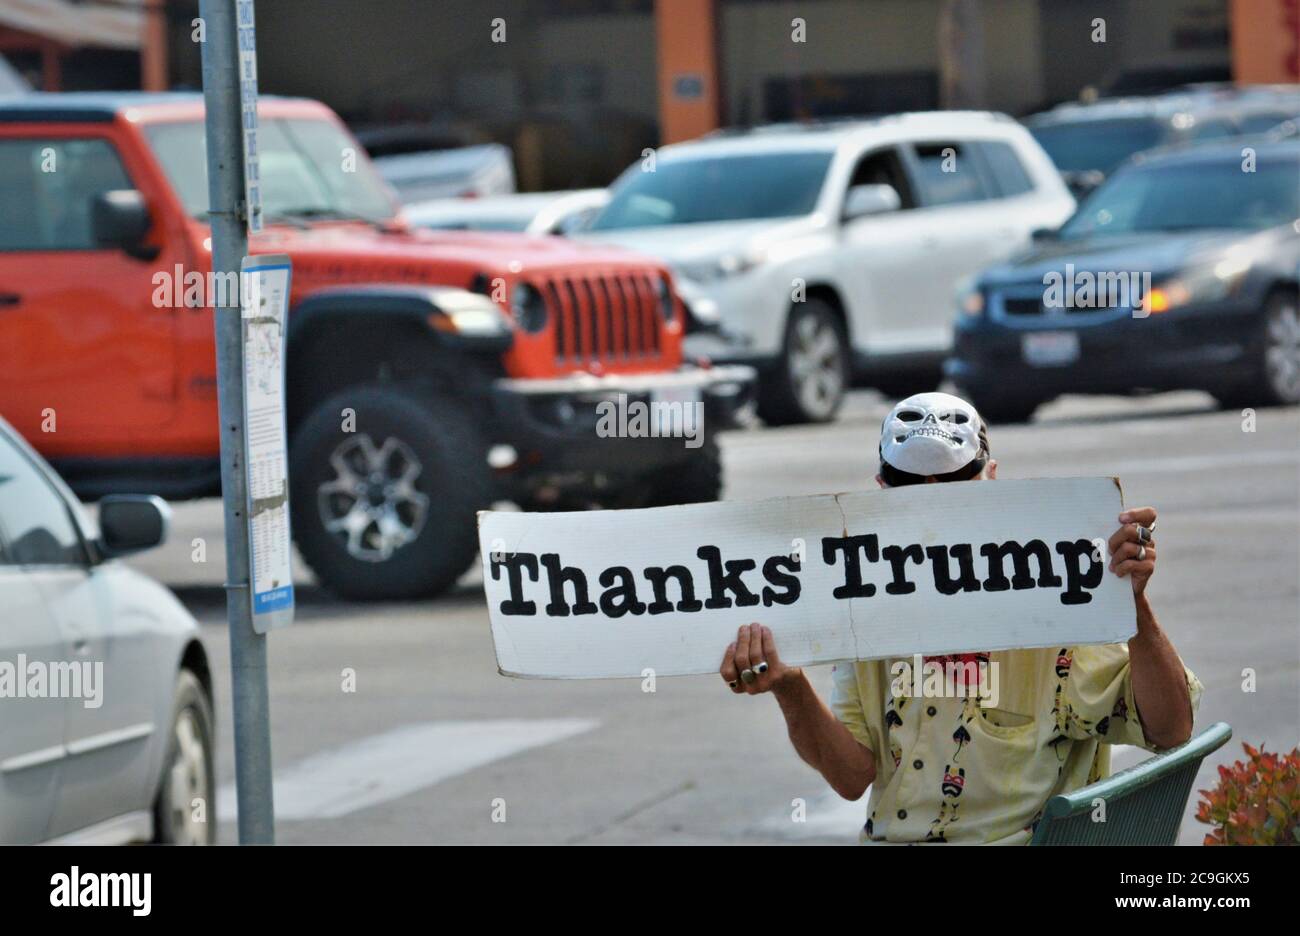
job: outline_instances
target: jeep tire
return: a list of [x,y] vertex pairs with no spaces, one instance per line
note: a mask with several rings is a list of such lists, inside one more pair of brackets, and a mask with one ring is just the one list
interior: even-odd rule
[[644,506],[653,507],[718,501],[723,491],[723,470],[719,447],[715,441],[710,440],[692,451],[688,461],[665,471],[651,481],[649,493]]
[[476,511],[490,505],[492,486],[484,442],[463,406],[445,397],[417,394],[394,385],[370,384],[345,389],[318,405],[294,432],[290,448],[292,529],[300,551],[326,589],[344,598],[356,600],[403,600],[434,596],[452,587],[478,554]]

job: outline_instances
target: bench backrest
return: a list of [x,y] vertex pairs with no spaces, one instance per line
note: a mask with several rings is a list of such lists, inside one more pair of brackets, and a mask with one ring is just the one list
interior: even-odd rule
[[[1194,779],[1204,758],[1227,742],[1232,734],[1229,724],[1218,722],[1180,746],[1157,755],[1131,768],[1069,793],[1052,797],[1048,802],[1030,845],[1170,845],[1176,843],[1182,818]],[[1097,798],[1105,801],[1105,822],[1092,821]]]

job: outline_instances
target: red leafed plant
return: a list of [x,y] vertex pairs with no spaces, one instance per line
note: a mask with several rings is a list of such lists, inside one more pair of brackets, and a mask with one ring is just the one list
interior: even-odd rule
[[1255,749],[1248,744],[1242,744],[1249,760],[1218,767],[1220,779],[1216,789],[1199,791],[1202,796],[1196,818],[1214,828],[1204,839],[1204,845],[1300,845],[1300,747],[1285,755]]

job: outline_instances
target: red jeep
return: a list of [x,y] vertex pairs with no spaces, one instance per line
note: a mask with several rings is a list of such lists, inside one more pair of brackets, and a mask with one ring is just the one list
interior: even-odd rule
[[[301,552],[326,587],[350,598],[406,598],[435,594],[452,585],[476,556],[476,511],[502,499],[533,509],[662,505],[717,499],[722,472],[713,432],[751,395],[752,373],[746,368],[683,367],[684,312],[664,266],[633,254],[537,237],[413,231],[404,223],[360,147],[330,110],[315,101],[266,98],[261,102],[259,144],[265,232],[251,238],[250,253],[289,253],[293,263],[287,375],[293,529]],[[146,490],[173,498],[207,497],[220,493],[212,299],[202,288],[211,265],[202,97],[194,94],[24,95],[0,102],[0,411],[56,466],[80,496]],[[708,434],[691,442],[681,437],[628,437],[597,431],[610,403],[702,404]]]

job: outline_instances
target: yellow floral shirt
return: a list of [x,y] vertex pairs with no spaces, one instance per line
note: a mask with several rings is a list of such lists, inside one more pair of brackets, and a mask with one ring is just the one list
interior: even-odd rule
[[[1069,648],[1001,651],[989,654],[989,662],[998,666],[996,707],[982,705],[978,698],[910,697],[917,685],[897,678],[893,660],[837,664],[830,706],[838,718],[876,757],[876,773],[861,842],[913,843],[928,842],[1020,844],[1028,841],[1049,797],[1073,790],[1110,774],[1109,744],[1127,744],[1154,750],[1143,734],[1134,699],[1127,643]],[[1198,706],[1202,685],[1189,669],[1186,674],[1194,713]]]

